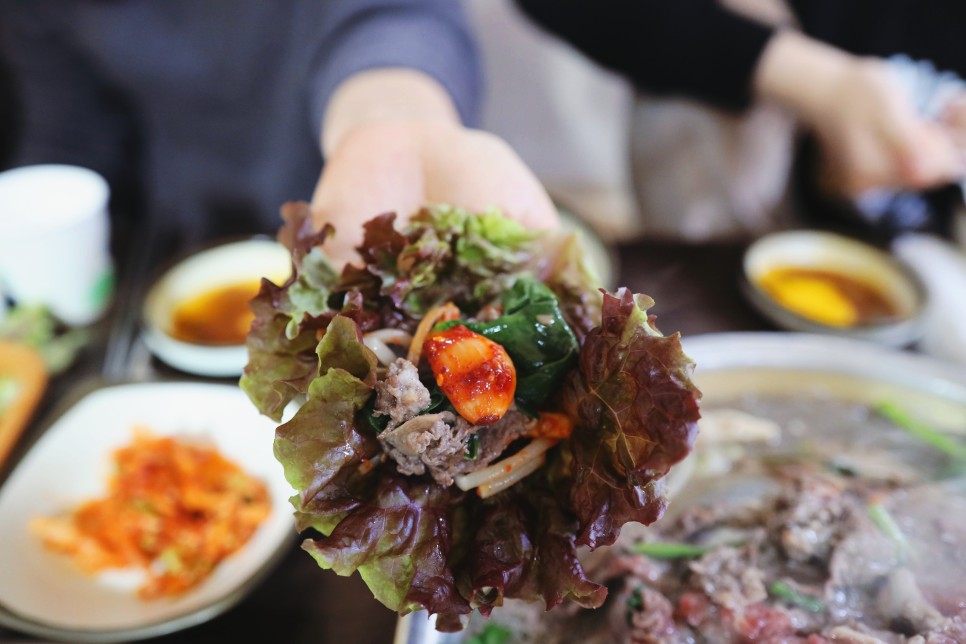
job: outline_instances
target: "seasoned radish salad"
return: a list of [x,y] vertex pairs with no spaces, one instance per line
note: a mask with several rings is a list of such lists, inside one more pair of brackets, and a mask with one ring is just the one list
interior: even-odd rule
[[338,275],[324,259],[324,242],[334,230],[313,231],[306,204],[286,204],[280,238],[292,251],[294,273],[283,286],[264,280],[252,307],[256,317],[248,341],[250,358],[241,385],[262,412],[278,420],[293,399],[301,403],[293,417],[276,429],[275,453],[297,494],[292,500],[303,545],[321,567],[345,575],[358,571],[380,601],[402,614],[422,607],[436,614],[440,630],[460,630],[474,608],[485,615],[507,597],[542,601],[547,610],[567,599],[589,608],[602,604],[607,589],[588,579],[576,555],[577,546],[611,545],[626,522],[651,523],[664,513],[664,476],[689,453],[696,434],[699,393],[690,380],[692,364],[682,352],[678,335],[665,337],[654,327],[650,298],[621,289],[612,294],[601,290],[584,264],[578,237],[551,233],[535,234],[496,212],[473,214],[447,207],[430,207],[414,215],[405,229],[397,231],[392,213],[367,222],[358,265],[350,264]]

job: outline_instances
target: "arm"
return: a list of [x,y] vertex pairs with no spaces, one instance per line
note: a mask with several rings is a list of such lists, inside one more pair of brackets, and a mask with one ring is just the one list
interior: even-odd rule
[[860,58],[790,30],[774,30],[730,11],[715,0],[682,0],[674,2],[655,0],[585,2],[578,0],[516,0],[529,15],[601,63],[624,74],[643,90],[685,94],[725,108],[743,108],[755,99],[783,106],[815,133],[823,148],[826,189],[851,197],[874,186],[917,188],[934,186],[962,175],[963,169],[948,127],[922,119],[881,60]]
[[60,4],[52,6],[42,2],[0,4],[0,46],[9,66],[21,117],[19,141],[13,160],[15,165],[53,162],[83,165],[99,172],[116,184],[120,175],[131,169],[123,161],[122,152],[132,136],[132,122],[119,97],[108,88],[85,59],[72,45],[68,27],[70,20],[68,8]]
[[[556,225],[556,212],[540,183],[505,143],[492,135],[464,127],[460,120],[472,119],[479,109],[475,53],[455,1],[374,3],[398,7],[385,14],[366,12],[350,23],[355,34],[335,35],[340,47],[326,51],[341,64],[325,68],[341,80],[337,83],[322,79],[317,87],[333,87],[332,92],[321,91],[320,144],[327,161],[311,202],[315,224],[332,223],[338,232],[326,249],[336,263],[350,261],[363,234],[360,223],[382,212],[395,211],[404,219],[427,202],[442,202],[477,211],[496,206],[533,228]],[[408,7],[405,21],[392,30],[382,21],[399,18],[398,5]],[[384,50],[382,57],[374,57],[369,44],[377,41]],[[418,16],[434,29],[408,21]],[[370,28],[391,41],[379,40]],[[448,69],[438,67],[440,57]]]
[[779,104],[788,109],[816,134],[824,154],[823,182],[827,190],[852,197],[869,188],[885,186],[916,189],[934,186],[961,176],[964,168],[956,146],[953,126],[928,120],[918,113],[910,98],[892,75],[886,63],[879,59],[857,57],[792,31],[779,33],[768,45],[756,70],[753,82],[755,95],[762,100]]
[[748,106],[753,72],[761,53],[773,32],[771,28],[722,7],[714,0],[517,0],[518,6],[537,23],[566,40],[595,61],[625,76],[644,91],[666,94],[685,94],[727,109],[740,109]]

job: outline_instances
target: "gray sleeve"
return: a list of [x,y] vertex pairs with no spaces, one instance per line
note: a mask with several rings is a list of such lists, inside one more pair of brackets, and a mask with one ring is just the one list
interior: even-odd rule
[[74,47],[68,27],[71,17],[66,7],[37,3],[0,2],[0,48],[9,66],[21,117],[19,143],[12,162],[17,165],[51,162],[85,165],[111,178],[123,170],[121,152],[130,136],[128,115],[110,88],[106,86],[90,64]]
[[482,90],[481,73],[476,48],[460,0],[332,0],[327,3],[320,47],[311,70],[310,85],[311,115],[316,133],[320,135],[322,120],[330,97],[340,83],[358,72],[381,67],[402,67],[415,69],[430,75],[444,87],[452,98],[464,123],[472,125],[478,123]]

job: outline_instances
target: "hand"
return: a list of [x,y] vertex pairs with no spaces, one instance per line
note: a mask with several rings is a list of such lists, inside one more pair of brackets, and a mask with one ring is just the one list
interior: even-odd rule
[[823,150],[823,186],[845,196],[854,197],[871,188],[882,187],[917,189],[932,187],[962,177],[964,168],[951,130],[943,124],[922,117],[883,61],[852,56],[792,32],[777,34],[766,50],[756,72],[756,89],[759,95],[789,107],[816,135]]
[[[378,214],[394,210],[403,221],[426,203],[446,203],[477,212],[495,206],[533,230],[557,226],[557,212],[539,181],[505,142],[490,133],[464,128],[455,117],[455,111],[441,106],[438,86],[422,84],[428,79],[411,76],[400,78],[393,72],[371,72],[333,100],[323,129],[327,161],[311,203],[315,225],[333,224],[337,235],[325,247],[333,263],[340,265],[356,258],[355,248],[362,240],[362,223]],[[398,109],[386,106],[387,84],[402,83],[391,88],[391,95],[411,97]],[[376,105],[379,113],[366,112],[366,105]],[[422,100],[413,99],[426,89]]]
[[953,141],[962,163],[966,166],[966,91],[960,91],[946,103],[940,115],[940,121],[946,129]]
[[542,186],[507,144],[493,135],[450,124],[415,122],[374,122],[357,128],[347,134],[328,161],[311,203],[315,224],[332,223],[337,234],[325,248],[335,263],[350,261],[356,257],[354,249],[362,240],[362,223],[378,214],[394,210],[403,221],[426,203],[446,203],[473,211],[496,207],[532,229],[557,226],[557,213]]
[[826,185],[849,196],[856,196],[869,188],[886,187],[905,189],[921,189],[933,187],[963,177],[963,164],[951,131],[944,124],[926,119],[918,113],[910,98],[881,60],[859,60],[830,88],[830,105],[811,119],[824,153],[825,166],[823,170]]

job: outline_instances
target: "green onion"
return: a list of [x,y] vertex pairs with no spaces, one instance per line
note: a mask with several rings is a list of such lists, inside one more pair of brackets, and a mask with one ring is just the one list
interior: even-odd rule
[[625,610],[625,620],[628,626],[632,626],[634,612],[641,609],[643,606],[643,594],[642,587],[636,587],[631,593],[626,601]]
[[769,587],[769,594],[776,598],[816,614],[825,610],[825,606],[823,602],[817,598],[803,594],[795,590],[784,582],[776,581]]
[[639,587],[634,589],[626,601],[626,607],[630,610],[640,609],[643,605],[643,600],[642,589]]
[[376,415],[375,410],[375,403],[377,395],[374,391],[360,411],[370,428],[377,434],[385,430],[390,420],[389,415]]
[[899,526],[892,516],[884,506],[878,503],[870,503],[867,509],[868,514],[870,518],[881,531],[893,541],[899,550],[900,560],[904,562],[909,550],[909,542]]
[[675,559],[694,558],[702,556],[708,552],[710,548],[684,543],[638,542],[631,547],[632,552],[650,557],[656,559],[661,559],[668,560]]
[[478,457],[480,439],[479,434],[475,433],[468,438],[465,450],[465,460],[476,460]]
[[961,461],[966,461],[966,445],[912,417],[907,412],[891,402],[882,402],[875,407],[879,413],[913,436],[951,457]]

